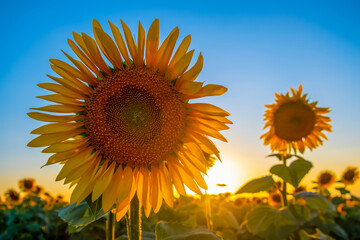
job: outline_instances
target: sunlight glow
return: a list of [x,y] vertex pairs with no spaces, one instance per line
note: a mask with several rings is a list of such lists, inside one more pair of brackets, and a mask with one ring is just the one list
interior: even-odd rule
[[241,161],[237,160],[238,161],[232,160],[236,158],[231,158],[223,155],[222,162],[218,161],[215,164],[215,165],[208,170],[208,175],[204,177],[208,185],[208,189],[207,193],[212,194],[216,194],[226,192],[231,192],[233,193],[246,181],[247,177],[241,165]]

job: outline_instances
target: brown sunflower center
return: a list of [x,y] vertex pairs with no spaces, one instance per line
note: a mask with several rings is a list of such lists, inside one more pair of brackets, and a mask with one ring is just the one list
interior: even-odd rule
[[332,174],[328,173],[325,173],[321,174],[321,175],[319,180],[320,184],[325,184],[329,183],[332,179]]
[[158,74],[153,70],[148,68],[137,68],[133,67],[127,69],[115,70],[111,76],[105,78],[96,86],[92,95],[86,105],[85,117],[84,121],[87,133],[93,146],[102,154],[104,158],[134,167],[143,166],[147,166],[160,161],[167,157],[175,148],[184,134],[186,114],[185,113],[185,103],[181,94],[177,92],[169,82],[162,76]]
[[309,106],[305,104],[301,101],[295,101],[293,102],[288,102],[281,105],[274,115],[274,119],[275,133],[279,138],[289,141],[296,141],[300,140],[305,137],[311,133],[314,127],[315,123],[315,115],[313,110]]

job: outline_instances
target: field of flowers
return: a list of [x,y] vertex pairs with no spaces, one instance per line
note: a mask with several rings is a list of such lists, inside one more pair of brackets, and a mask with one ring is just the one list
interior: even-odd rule
[[[151,212],[147,219],[142,213],[142,239],[222,239],[226,240],[267,239],[360,239],[360,199],[351,194],[351,185],[355,183],[359,174],[357,169],[349,167],[344,172],[340,179],[335,179],[334,174],[330,171],[321,172],[311,186],[300,186],[288,193],[288,206],[282,208],[281,183],[269,181],[270,177],[262,177],[249,182],[240,188],[237,192],[254,192],[261,191],[267,188],[260,197],[245,197],[241,194],[226,193],[215,195],[182,196],[175,199],[175,203],[172,209],[164,203],[158,213]],[[0,204],[0,240],[18,239],[105,239],[106,233],[106,220],[109,216],[100,213],[91,205],[80,205],[76,208],[65,201],[60,195],[52,196],[35,183],[35,179],[24,179],[19,182],[19,190],[10,189],[4,193],[4,197]],[[126,219],[124,218],[116,224],[115,239],[127,239]],[[311,187],[314,192],[307,192]]]

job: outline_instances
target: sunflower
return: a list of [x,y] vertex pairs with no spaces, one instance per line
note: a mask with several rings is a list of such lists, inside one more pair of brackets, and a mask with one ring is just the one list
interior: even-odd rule
[[358,171],[357,167],[348,167],[344,172],[342,175],[342,178],[341,178],[345,185],[351,185],[355,183],[359,178],[359,169]]
[[281,194],[277,192],[278,193],[269,193],[268,202],[269,205],[273,207],[277,206],[281,206],[282,202],[282,196]]
[[5,197],[7,203],[11,205],[15,205],[21,202],[21,198],[19,193],[13,189],[10,189],[8,190],[4,193]]
[[50,59],[51,67],[60,77],[47,75],[57,83],[39,83],[39,87],[55,93],[38,97],[58,104],[33,109],[35,110],[61,114],[52,114],[30,111],[29,116],[34,119],[51,123],[35,129],[31,133],[40,135],[29,143],[30,147],[47,147],[42,152],[53,153],[45,165],[60,163],[63,167],[56,179],[75,186],[70,199],[71,203],[79,203],[91,194],[92,202],[102,197],[102,209],[107,212],[116,202],[116,214],[118,220],[125,214],[133,197],[136,196],[148,216],[152,208],[156,212],[160,209],[163,199],[169,206],[173,206],[173,185],[180,194],[186,194],[184,185],[196,193],[201,194],[200,188],[208,189],[203,177],[209,164],[205,154],[213,154],[220,159],[219,152],[215,145],[208,137],[226,141],[225,137],[218,131],[228,129],[227,124],[232,123],[226,118],[230,114],[219,107],[205,103],[190,103],[189,100],[208,96],[221,95],[227,91],[225,87],[213,84],[204,85],[200,82],[195,81],[203,67],[203,57],[200,53],[196,63],[189,69],[194,50],[188,51],[191,35],[186,36],[174,52],[175,45],[179,35],[178,27],[174,28],[159,47],[159,22],[157,18],[151,25],[147,34],[139,21],[137,41],[135,41],[129,27],[121,20],[124,37],[116,26],[109,21],[113,38],[105,32],[97,21],[93,21],[94,39],[86,34],[73,34],[74,40],[68,40],[69,45],[80,60],[75,59],[68,54],[64,53],[74,66],[57,59]]
[[296,153],[298,149],[303,154],[306,147],[311,150],[323,144],[323,139],[327,139],[327,138],[323,131],[331,132],[330,118],[323,115],[330,112],[329,108],[321,108],[317,107],[317,102],[310,102],[307,98],[307,94],[302,94],[302,86],[300,83],[298,91],[291,88],[292,96],[290,96],[288,91],[285,95],[275,93],[276,99],[274,104],[264,106],[268,109],[265,111],[264,118],[265,124],[264,129],[269,128],[269,130],[259,138],[264,139],[264,145],[270,145],[271,151],[277,151],[285,155],[290,154],[292,150]]
[[317,181],[319,188],[324,189],[328,188],[330,186],[334,183],[335,183],[335,179],[336,177],[334,173],[330,171],[326,170],[320,173],[317,179]]
[[23,179],[18,181],[18,185],[20,190],[24,192],[28,192],[36,190],[35,181],[35,179],[31,178],[25,178]]

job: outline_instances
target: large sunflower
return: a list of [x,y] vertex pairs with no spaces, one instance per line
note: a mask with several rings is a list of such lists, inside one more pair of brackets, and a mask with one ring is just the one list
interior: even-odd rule
[[264,145],[270,145],[271,151],[277,151],[285,155],[290,154],[292,150],[296,153],[298,149],[302,154],[307,147],[311,150],[323,144],[323,139],[327,139],[327,138],[323,131],[331,132],[330,118],[323,115],[330,112],[329,108],[321,108],[317,107],[317,102],[310,102],[307,98],[307,94],[302,94],[302,86],[300,83],[298,91],[291,88],[292,95],[291,97],[288,91],[285,95],[275,93],[276,98],[274,103],[270,105],[264,105],[267,109],[264,114],[265,128],[269,128],[269,131],[262,135],[260,139],[264,139]]
[[125,214],[133,197],[136,195],[148,216],[152,208],[156,213],[160,208],[163,199],[169,206],[173,206],[173,185],[180,194],[186,194],[184,184],[191,190],[200,194],[200,188],[208,189],[203,177],[208,165],[205,154],[213,154],[220,158],[218,149],[208,137],[226,141],[219,131],[229,128],[225,125],[231,122],[225,117],[230,114],[214,105],[203,103],[188,103],[191,99],[224,94],[227,89],[222,86],[212,84],[204,85],[195,81],[203,66],[203,58],[200,54],[195,64],[188,70],[194,51],[188,51],[191,36],[185,37],[173,54],[179,31],[177,27],[171,31],[159,48],[159,22],[157,18],[151,25],[147,34],[139,21],[137,42],[133,40],[133,35],[127,25],[121,21],[125,39],[114,24],[109,22],[113,38],[106,34],[96,20],[92,21],[95,40],[86,34],[73,34],[75,42],[69,39],[68,44],[80,60],[75,59],[64,52],[74,67],[58,59],[50,59],[51,67],[60,77],[49,76],[56,83],[39,83],[39,87],[56,93],[38,97],[58,104],[33,109],[57,114],[56,115],[37,112],[27,114],[34,119],[51,123],[37,128],[31,132],[40,135],[29,143],[30,147],[47,147],[42,152],[53,153],[45,165],[59,163],[64,165],[56,180],[65,179],[65,184],[76,185],[72,193],[70,201],[79,203],[91,194],[93,202],[101,196],[103,210],[107,211],[116,203],[117,220]]

